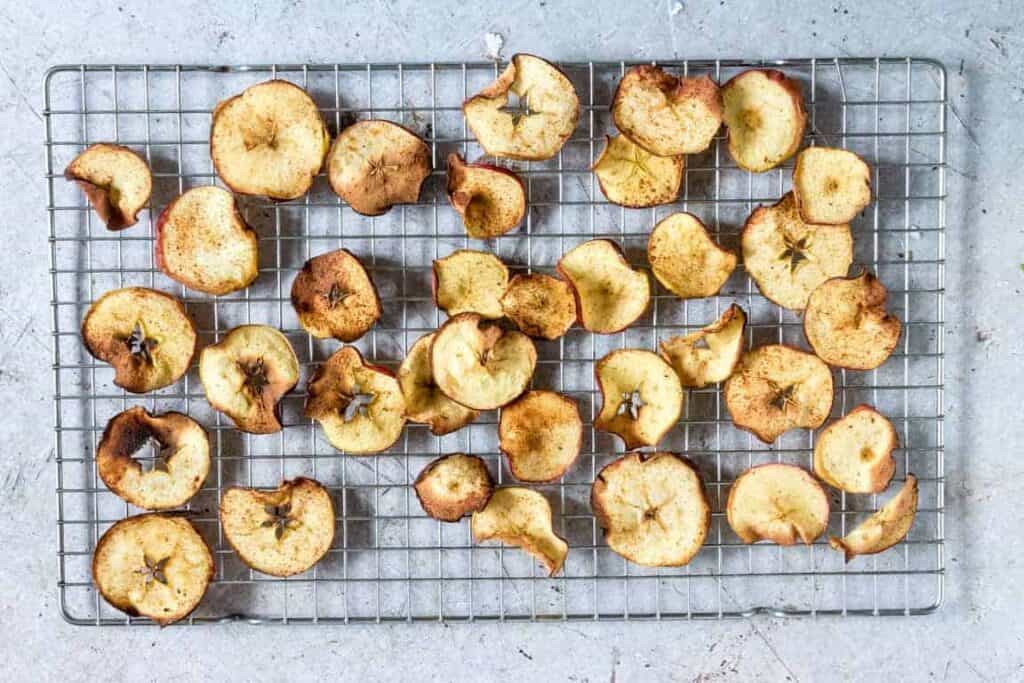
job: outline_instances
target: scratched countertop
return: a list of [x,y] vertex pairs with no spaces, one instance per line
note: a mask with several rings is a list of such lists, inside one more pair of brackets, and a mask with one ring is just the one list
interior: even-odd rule
[[[0,670],[5,680],[267,679],[337,677],[346,680],[398,677],[416,680],[691,680],[1024,680],[1024,627],[1017,609],[1024,597],[1017,502],[1024,484],[1020,315],[1024,282],[1024,204],[1021,200],[1020,160],[1024,153],[1024,8],[1020,3],[936,2],[914,9],[893,0],[846,2],[657,2],[646,5],[614,1],[400,2],[235,2],[230,10],[209,2],[2,2],[0,8],[0,191],[5,210],[0,257],[0,426],[0,569]],[[912,618],[751,619],[727,622],[417,625],[260,628],[237,624],[199,628],[80,629],[63,623],[58,607],[50,355],[50,318],[43,160],[42,75],[56,63],[105,62],[235,63],[481,59],[499,40],[503,56],[526,50],[558,60],[739,57],[924,56],[944,61],[950,77],[946,330],[946,602],[936,615]]]

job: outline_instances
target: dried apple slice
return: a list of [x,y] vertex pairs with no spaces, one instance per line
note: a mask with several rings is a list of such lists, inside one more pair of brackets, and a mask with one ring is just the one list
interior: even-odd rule
[[739,167],[752,172],[763,172],[775,167],[787,160],[796,152],[802,140],[807,118],[803,103],[800,84],[778,70],[755,69],[742,72],[722,86],[723,118],[728,130],[728,150]]
[[291,200],[306,194],[321,169],[330,144],[330,138],[322,117],[314,101],[302,88],[285,80],[271,80],[249,87],[241,93],[220,102],[214,110],[210,136],[210,152],[217,174],[234,193],[266,196],[275,200]]
[[420,472],[414,483],[414,489],[423,509],[430,517],[446,522],[457,522],[464,516],[484,509],[493,492],[493,482],[486,465],[480,457],[456,453],[436,459]]
[[828,278],[845,276],[853,259],[853,240],[849,226],[819,226],[807,224],[800,219],[792,192],[787,194],[774,206],[757,208],[747,220],[741,235],[741,243],[745,268],[765,297],[783,307],[794,310],[804,310],[811,292]]
[[257,279],[258,271],[258,239],[256,234],[239,213],[234,197],[231,193],[217,186],[205,186],[190,189],[170,203],[161,214],[157,222],[156,259],[158,267],[171,278],[192,289],[214,295],[222,295],[245,288]]
[[784,345],[766,345],[747,351],[724,387],[726,405],[736,426],[751,432],[762,441],[770,444],[780,435],[792,429],[820,427],[828,416],[833,402],[833,385],[831,373],[826,365],[815,355]]
[[582,422],[577,403],[569,398],[549,390],[534,390],[528,392],[502,410],[499,425],[499,447],[506,457],[511,472],[517,480],[529,483],[544,483],[554,481],[563,476],[578,456],[582,445]]
[[662,285],[682,299],[714,296],[720,290],[736,267],[737,259],[736,255],[716,244],[701,221],[690,213],[680,212],[666,217],[657,224],[650,235],[647,249],[652,271]]
[[741,357],[744,347],[744,333],[746,322],[746,314],[738,305],[732,304],[717,321],[693,333],[669,338],[660,343],[661,356],[671,364],[684,387],[697,388],[724,381],[732,374]]
[[308,570],[326,554],[333,542],[335,531],[335,509],[329,493],[318,481],[300,477],[283,482],[275,489],[268,490],[234,487],[225,490],[220,503],[220,520],[225,538],[246,565],[263,573],[280,577],[291,576]]
[[836,225],[850,223],[871,201],[871,174],[869,166],[856,154],[844,149],[821,147],[811,147],[805,149],[797,156],[793,176],[793,191],[801,218],[807,223]]
[[673,76],[657,66],[641,65],[628,70],[617,87],[612,104],[612,114],[616,127],[628,138],[651,153],[663,157],[701,153],[709,147],[722,122],[723,110],[718,86],[707,76],[684,78]]
[[653,352],[639,349],[619,349],[608,354],[595,364],[595,377],[602,396],[602,408],[594,423],[595,428],[615,434],[622,438],[627,449],[656,445],[679,419],[684,401],[684,394],[679,377],[666,361]]
[[726,509],[728,524],[745,544],[765,540],[786,546],[794,545],[798,540],[808,545],[824,533],[828,525],[830,507],[828,498],[823,488],[807,471],[794,465],[772,463],[752,467],[741,474],[730,487]]
[[81,332],[85,346],[91,355],[111,365],[115,372],[114,383],[132,393],[145,393],[171,385],[186,373],[194,356],[197,336],[194,325],[180,302],[172,296],[156,290],[140,287],[128,287],[107,292],[91,305],[83,320]]
[[[543,160],[553,157],[559,151],[575,129],[579,114],[579,101],[574,87],[569,79],[554,65],[538,57],[526,54],[515,54],[508,66],[496,80],[464,103],[462,109],[469,127],[487,155],[526,160]],[[518,104],[509,105],[509,93],[517,96]]]
[[419,338],[409,350],[398,371],[398,379],[405,401],[407,419],[413,422],[429,425],[432,434],[439,436],[455,431],[476,419],[478,412],[453,401],[442,392],[435,381],[431,364],[430,351],[436,333],[430,333]]
[[475,541],[499,540],[504,543],[517,546],[532,555],[544,564],[550,576],[557,574],[561,569],[569,550],[568,543],[553,531],[551,506],[543,495],[534,490],[518,487],[504,487],[495,490],[483,510],[473,513],[471,521],[472,534]]
[[606,146],[592,167],[602,192],[611,203],[633,208],[641,208],[671,203],[676,200],[682,180],[685,161],[683,156],[663,157],[654,155],[635,144],[623,135],[606,137]]
[[503,262],[491,253],[471,250],[460,250],[433,262],[433,291],[436,305],[451,316],[466,312],[476,313],[486,319],[497,319],[503,316],[501,299],[509,284],[509,271]]
[[108,529],[97,543],[92,562],[93,581],[103,598],[114,607],[130,615],[148,617],[163,627],[184,618],[198,606],[214,576],[215,564],[209,547],[192,524],[183,517],[157,513],[147,513],[120,520]]
[[368,216],[377,216],[386,213],[394,204],[416,203],[423,183],[432,171],[430,148],[413,132],[393,122],[381,120],[358,121],[340,132],[331,149],[327,166],[328,179],[332,189],[358,213]]
[[266,325],[244,325],[232,329],[222,340],[203,349],[200,355],[199,376],[210,405],[230,417],[240,430],[256,434],[273,433],[283,429],[278,414],[280,399],[294,387],[299,378],[299,364],[291,344],[280,331]]
[[835,488],[852,493],[877,493],[885,490],[895,471],[895,461],[891,454],[898,445],[897,433],[890,421],[871,406],[859,405],[842,418],[828,425],[819,435],[814,447],[814,471],[819,478]]
[[376,288],[370,276],[357,257],[345,249],[338,249],[307,260],[293,282],[291,292],[291,301],[300,323],[305,330],[317,338],[335,338],[343,342],[352,342],[363,336],[379,319],[382,313],[381,304]]
[[531,274],[518,274],[513,277],[500,300],[503,313],[525,333],[533,337],[554,340],[563,336],[577,319],[576,303],[572,288],[562,279],[544,274],[535,273]]
[[108,143],[98,143],[89,147],[73,159],[64,172],[66,179],[77,182],[95,211],[109,230],[121,230],[137,223],[137,214],[148,203],[152,189],[152,176],[146,161],[134,151],[124,146]]
[[491,410],[507,405],[525,391],[534,373],[537,357],[536,349],[529,337],[517,331],[503,329],[494,323],[487,323],[476,313],[462,313],[448,320],[436,333],[431,348],[431,364],[437,385],[446,396],[467,407],[476,410]]
[[641,317],[647,309],[651,298],[649,278],[644,271],[631,268],[620,247],[613,240],[597,239],[580,244],[562,256],[557,265],[557,270],[573,287],[580,325],[589,331],[604,334],[620,332]]
[[872,273],[863,271],[860,275],[848,278],[842,277],[830,279],[816,288],[810,296],[804,318],[804,333],[814,352],[828,364],[848,369],[869,370],[881,366],[893,352],[900,338],[901,322],[896,316],[886,311],[887,290]]
[[472,238],[487,239],[503,235],[515,229],[523,220],[526,209],[526,193],[523,183],[515,173],[503,167],[481,163],[467,164],[458,153],[450,153],[447,160],[447,194],[449,201],[462,218],[467,234]]
[[842,538],[831,536],[828,541],[833,549],[844,552],[846,562],[851,561],[855,556],[879,553],[895,545],[904,539],[911,529],[918,507],[919,492],[917,478],[912,474],[908,474],[901,490],[880,509]]
[[320,423],[329,442],[337,449],[353,454],[375,453],[391,447],[401,435],[405,422],[405,400],[398,381],[392,372],[386,368],[366,363],[356,347],[346,346],[337,351],[317,369],[308,386],[304,415]]

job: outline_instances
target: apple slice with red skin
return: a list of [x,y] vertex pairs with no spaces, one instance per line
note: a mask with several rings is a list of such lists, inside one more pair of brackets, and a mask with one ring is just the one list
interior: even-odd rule
[[452,206],[461,217],[467,233],[471,238],[488,239],[507,234],[519,226],[525,216],[526,206],[526,190],[521,180],[513,171],[496,165],[481,163],[467,164],[458,153],[450,153],[447,160],[447,196]]

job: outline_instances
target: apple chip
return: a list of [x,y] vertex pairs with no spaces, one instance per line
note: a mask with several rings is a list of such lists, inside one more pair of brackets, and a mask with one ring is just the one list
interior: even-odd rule
[[[538,57],[526,54],[515,54],[507,67],[497,79],[463,104],[463,112],[469,127],[487,155],[526,160],[542,160],[554,157],[575,130],[579,114],[579,102],[575,89],[569,79],[554,65]],[[516,96],[517,102],[510,105],[509,93]]]
[[517,480],[529,483],[542,483],[555,481],[565,474],[579,454],[582,446],[582,422],[576,401],[552,391],[544,390],[534,390],[528,392],[502,410],[499,425],[499,447],[506,457],[512,474]]
[[533,337],[554,340],[563,336],[577,319],[576,303],[572,288],[562,279],[539,273],[514,275],[500,301],[503,313],[525,333]]
[[883,551],[902,541],[910,531],[917,512],[919,495],[917,478],[912,474],[907,474],[906,480],[898,493],[879,510],[842,538],[831,536],[829,542],[832,548],[844,552],[846,563],[859,555],[875,554]]
[[377,216],[386,213],[394,204],[416,203],[423,183],[432,171],[430,148],[413,132],[393,122],[381,120],[358,121],[340,132],[329,153],[327,173],[331,188],[358,213],[368,216]]
[[491,253],[471,250],[460,250],[433,262],[433,286],[436,305],[451,316],[466,312],[476,313],[487,319],[497,319],[503,316],[501,299],[509,284],[509,271],[503,262]]
[[814,352],[828,364],[848,369],[869,370],[881,366],[893,352],[900,338],[901,324],[900,319],[886,311],[887,290],[873,274],[863,270],[859,276],[833,278],[818,286],[810,296],[804,318],[804,333]]
[[657,66],[639,65],[628,70],[617,87],[612,104],[612,113],[616,127],[628,138],[653,154],[663,157],[701,153],[709,147],[722,122],[722,105],[718,86],[709,77],[677,78]]
[[690,213],[680,212],[666,217],[657,224],[650,235],[648,245],[648,256],[654,275],[663,286],[681,298],[699,298],[712,296],[718,293],[736,267],[737,259],[736,255],[716,244],[701,221]]
[[801,217],[806,222],[816,224],[845,224],[851,222],[871,201],[871,174],[869,166],[856,154],[844,149],[821,147],[811,147],[803,150],[797,157],[793,174],[793,190]]
[[304,412],[305,416],[318,421],[324,430],[328,440],[335,448],[353,454],[375,453],[391,447],[401,435],[405,422],[405,401],[397,379],[391,371],[383,367],[366,363],[356,347],[344,346],[319,367],[309,382]]
[[74,158],[64,171],[66,179],[77,182],[95,211],[109,230],[121,230],[137,223],[137,213],[148,204],[152,189],[152,176],[146,161],[134,151],[124,146],[108,143],[93,144]]
[[[110,490],[128,503],[144,509],[159,510],[180,506],[193,497],[206,480],[210,466],[210,446],[208,437],[201,425],[186,415],[176,412],[153,415],[139,405],[119,413],[107,423],[96,451],[96,463],[99,476]],[[147,471],[138,459],[138,455],[152,455],[151,466]]]
[[398,372],[398,379],[405,401],[407,419],[413,422],[429,425],[432,434],[439,436],[455,431],[476,419],[478,412],[453,401],[442,392],[435,381],[431,364],[430,351],[436,333],[431,333],[421,337],[415,342],[402,362]]
[[762,441],[769,444],[786,431],[797,428],[813,429],[821,426],[829,414],[833,400],[833,385],[831,373],[826,365],[815,355],[784,345],[766,345],[747,351],[724,387],[726,405],[736,426],[751,432]]
[[478,542],[493,540],[520,547],[543,563],[551,577],[560,571],[570,548],[565,540],[553,531],[551,507],[545,497],[537,491],[519,487],[504,487],[495,490],[483,510],[472,513],[471,528],[474,540]]
[[214,295],[222,295],[245,288],[257,279],[258,271],[258,239],[256,234],[239,213],[234,197],[231,193],[217,186],[205,186],[191,189],[178,197],[162,212],[157,222],[156,259],[158,267],[171,278],[192,289]]
[[741,357],[744,347],[745,313],[738,305],[732,304],[717,321],[693,333],[669,338],[660,343],[661,356],[671,364],[684,387],[697,388],[724,381],[732,374]]
[[218,343],[205,347],[200,355],[199,374],[207,399],[211,406],[229,416],[241,431],[258,434],[278,432],[283,428],[278,413],[278,401],[296,385],[299,375],[298,360],[287,338],[279,330],[263,325],[243,325],[233,329]]
[[275,200],[288,200],[300,197],[308,191],[321,169],[330,144],[328,131],[314,101],[302,88],[285,80],[271,80],[249,87],[241,93],[220,102],[214,110],[210,136],[210,152],[217,174],[234,193],[266,196]]
[[529,337],[517,331],[503,329],[494,323],[487,323],[476,313],[462,313],[448,320],[436,333],[431,348],[431,364],[437,385],[446,396],[467,407],[476,410],[492,410],[508,404],[525,391],[533,375],[537,359],[536,349]]
[[756,209],[747,220],[741,235],[741,243],[745,268],[765,297],[782,307],[799,311],[805,309],[810,293],[828,278],[845,276],[853,259],[853,240],[849,226],[819,226],[807,224],[800,219],[792,192],[787,194],[775,205]]
[[705,540],[711,520],[711,510],[700,474],[688,460],[668,452],[658,452],[653,454],[629,453],[605,466],[594,481],[591,494],[591,506],[599,524],[604,529],[606,542],[613,551],[630,561],[643,566],[682,566],[688,564],[700,550]]
[[131,616],[146,616],[163,627],[184,618],[198,606],[214,576],[215,566],[210,548],[191,523],[183,517],[157,513],[147,513],[120,520],[106,531],[97,543],[92,562],[93,580],[99,592],[109,604]]
[[225,538],[246,565],[263,573],[280,577],[291,576],[308,570],[326,554],[333,542],[335,531],[335,509],[329,493],[318,481],[300,477],[283,482],[275,489],[267,490],[233,487],[225,490],[220,503],[220,520]]
[[679,419],[684,401],[684,393],[678,376],[669,364],[654,352],[638,349],[619,349],[608,354],[595,364],[595,377],[602,396],[602,408],[594,423],[596,429],[612,433],[622,438],[627,449],[656,445]]
[[132,393],[145,393],[171,385],[186,373],[194,356],[197,336],[194,325],[179,300],[160,291],[141,287],[128,287],[107,292],[91,305],[83,320],[81,332],[85,346],[92,356],[111,365],[115,372],[114,383]]
[[526,193],[523,183],[513,171],[499,166],[481,163],[467,164],[458,153],[450,153],[447,162],[447,194],[449,201],[462,218],[463,224],[469,237],[480,239],[486,239],[501,236],[515,229],[523,220],[526,209]]
[[446,522],[457,522],[464,516],[484,509],[493,492],[493,482],[486,465],[482,459],[476,456],[455,453],[446,455],[431,462],[417,477],[414,483],[414,489],[423,509],[430,517]]
[[623,135],[606,137],[606,146],[592,167],[602,192],[611,203],[633,208],[641,208],[671,203],[676,200],[682,180],[685,161],[683,156],[663,157],[654,155],[635,144]]
[[798,540],[809,546],[827,529],[829,517],[829,501],[824,489],[807,471],[795,465],[772,463],[752,467],[741,474],[730,487],[726,509],[728,523],[739,538],[746,544],[767,540],[786,546],[794,545]]
[[619,246],[611,240],[595,239],[581,244],[564,254],[558,263],[557,270],[573,287],[580,325],[589,331],[604,334],[620,332],[641,317],[647,309],[651,299],[650,282],[646,273],[630,266]]
[[345,249],[338,249],[307,260],[293,282],[291,292],[291,301],[300,323],[305,330],[317,338],[335,338],[343,342],[352,342],[363,336],[379,319],[382,312],[381,305],[376,288],[371,278],[357,257]]
[[803,136],[807,118],[803,103],[800,84],[777,70],[755,69],[742,72],[722,86],[721,93],[724,109],[723,118],[728,130],[728,150],[739,167],[752,172],[763,172],[775,167],[787,160],[797,151]]
[[895,471],[895,461],[891,454],[898,445],[897,433],[889,420],[869,405],[859,405],[842,418],[828,425],[819,435],[814,450],[814,471],[819,478],[835,488],[852,493],[877,493],[885,490]]

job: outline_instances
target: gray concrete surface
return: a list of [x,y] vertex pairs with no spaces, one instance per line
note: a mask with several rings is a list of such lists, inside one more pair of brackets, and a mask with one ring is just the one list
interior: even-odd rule
[[[0,7],[0,191],[4,208],[0,262],[0,419],[0,568],[0,676],[6,680],[268,679],[305,678],[449,680],[471,679],[576,680],[1024,680],[1022,546],[1016,503],[1024,485],[1020,420],[1022,347],[1019,318],[1024,284],[1024,204],[1020,200],[1020,160],[1024,152],[1024,8],[1012,2],[989,3],[809,2],[560,2],[511,1],[501,3],[235,2],[229,10],[216,3],[6,2]],[[937,615],[908,619],[759,619],[720,623],[415,626],[355,626],[343,628],[260,628],[238,625],[190,629],[86,629],[64,625],[57,608],[50,386],[49,318],[42,159],[41,82],[45,67],[62,62],[226,62],[469,59],[483,57],[487,32],[505,36],[505,54],[524,49],[556,58],[756,57],[911,54],[939,58],[949,67],[951,114],[947,298],[947,602]]]

